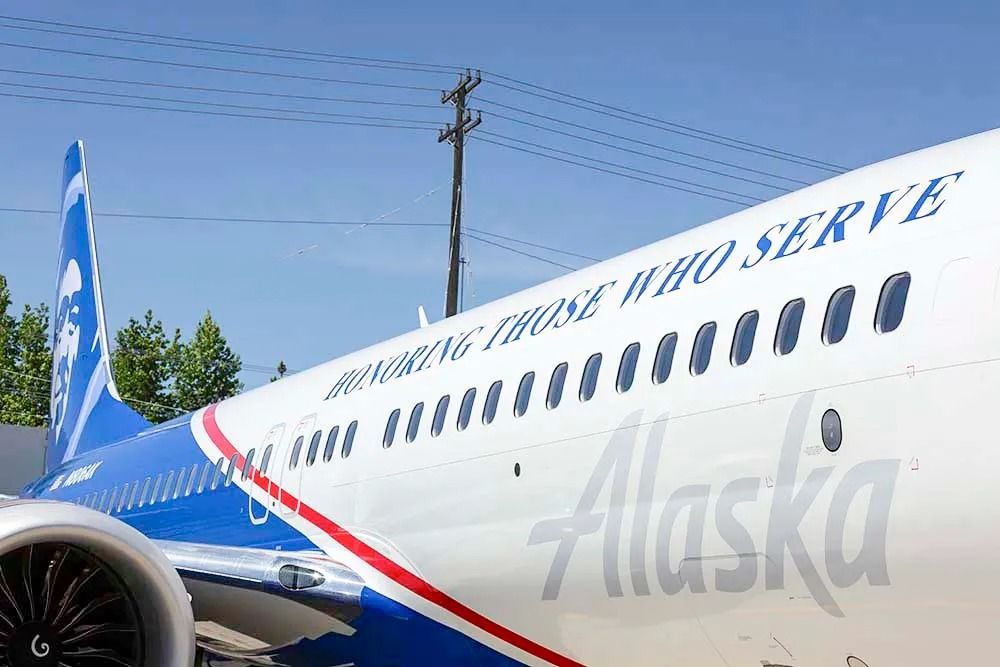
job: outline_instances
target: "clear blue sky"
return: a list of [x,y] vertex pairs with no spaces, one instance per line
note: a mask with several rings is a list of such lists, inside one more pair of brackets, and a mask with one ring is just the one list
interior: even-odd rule
[[[1,14],[143,31],[386,58],[475,66],[656,116],[853,167],[998,125],[1000,98],[996,45],[1000,8],[996,3],[755,3],[507,2],[501,3],[191,2],[5,2]],[[86,141],[95,210],[191,215],[368,220],[406,205],[388,221],[447,222],[450,200],[451,151],[428,133],[112,109],[0,97],[0,207],[58,208],[58,182],[64,148],[78,136]],[[343,228],[122,221],[97,217],[107,313],[112,330],[151,307],[167,326],[189,331],[208,308],[245,362],[302,368],[411,329],[420,303],[436,318],[444,298],[446,229],[366,229],[347,234]],[[735,206],[474,142],[468,148],[465,224],[605,258],[733,211]],[[435,103],[437,94],[195,71],[0,46],[0,68],[316,95]],[[451,76],[269,60],[126,44],[0,28],[0,41],[188,62],[444,88],[455,83]],[[57,230],[53,217],[0,213],[0,271],[8,276],[18,303],[52,300]],[[476,92],[483,97],[675,148],[813,181],[825,174],[622,122],[498,88],[486,81]],[[465,305],[480,304],[562,273],[558,268],[470,240],[471,279]],[[757,196],[777,192],[674,167],[488,118],[480,128]],[[383,108],[230,97],[227,102],[445,121],[449,110]],[[77,88],[94,84],[0,73],[0,81]],[[223,97],[106,85],[100,90],[207,100]],[[0,86],[0,93],[67,95]],[[249,387],[267,380],[263,374],[245,373]],[[414,204],[412,200],[440,185],[438,192]],[[579,267],[583,261],[548,255]]]

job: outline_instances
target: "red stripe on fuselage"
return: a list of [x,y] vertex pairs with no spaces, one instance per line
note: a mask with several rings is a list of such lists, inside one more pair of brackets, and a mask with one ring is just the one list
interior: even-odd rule
[[[370,546],[304,502],[280,489],[254,467],[251,478],[254,484],[292,510],[298,510],[299,515],[321,530],[349,551],[398,584],[480,629],[536,657],[561,667],[583,667],[582,664],[551,650],[484,616],[430,584]],[[217,403],[204,410],[203,425],[210,439],[227,459],[237,454],[237,465],[240,470],[245,464],[245,459],[219,428],[216,418]]]

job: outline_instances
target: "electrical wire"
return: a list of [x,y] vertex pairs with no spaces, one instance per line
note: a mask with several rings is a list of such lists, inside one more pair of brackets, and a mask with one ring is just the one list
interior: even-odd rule
[[[632,123],[660,130],[725,147],[834,173],[842,173],[848,170],[847,167],[781,150],[761,144],[756,144],[724,135],[661,119],[561,92],[524,82],[523,85],[548,91],[562,97],[557,97],[490,80],[491,84],[502,88]],[[617,111],[617,113],[591,108],[562,98],[585,100],[589,104]],[[514,80],[488,71],[482,73],[499,78]]]
[[[636,144],[695,159],[773,178],[803,185],[811,185],[809,181],[797,179],[772,172],[713,158],[695,153],[691,153],[666,146],[598,129],[591,126],[564,120],[548,115],[535,112],[519,107],[490,100],[477,95],[475,99],[480,102],[557,123]],[[525,125],[530,125],[527,121],[515,119],[507,116],[501,116],[495,111],[476,109],[478,111]],[[531,126],[556,132],[554,129],[532,124]],[[567,135],[575,137],[578,135]]]
[[550,246],[527,241],[514,237],[487,231],[477,228],[469,226],[465,226],[466,229],[479,235],[487,236],[521,244],[528,246],[593,262],[603,261],[597,258],[582,254],[564,250]]
[[13,25],[0,23],[0,28],[105,40],[117,42],[161,47],[267,58],[294,61],[396,70],[436,74],[459,74],[461,70],[447,71],[420,67],[340,60],[329,58],[324,59],[289,55],[261,53],[231,48],[223,48],[193,45],[189,44],[174,44],[166,42],[107,35],[98,35],[55,29]]
[[250,69],[199,64],[139,57],[116,55],[68,49],[4,42],[0,42],[0,46],[71,55],[76,55],[120,61],[162,65],[181,68],[287,79],[302,80],[306,81],[398,89],[437,93],[441,88],[435,88],[402,84],[342,79]]
[[311,101],[391,106],[407,108],[442,109],[440,104],[432,104],[410,103],[395,101],[303,95],[254,90],[211,87],[175,84],[168,83],[67,74],[16,69],[0,68],[0,72],[5,73],[44,77],[68,79],[101,83],[106,83],[204,92],[267,97]]
[[[516,118],[488,110],[476,110],[496,118],[531,127],[620,151],[680,166],[694,170],[736,180],[747,183],[763,186],[787,193],[792,191],[791,189],[781,186],[696,165],[679,160],[668,158],[602,141],[588,137]],[[777,175],[767,174],[773,177],[808,185],[808,182]],[[748,171],[758,172],[754,170],[736,167]]]
[[477,136],[469,138],[483,142],[557,161],[578,166],[599,172],[618,176],[628,179],[701,196],[746,207],[754,205],[749,202],[741,201],[664,183],[587,164],[543,153]]
[[279,116],[247,114],[231,112],[152,106],[89,100],[72,99],[11,93],[0,93],[0,97],[4,97],[40,101],[46,101],[139,110],[161,111],[222,117],[280,121],[330,125],[402,129],[428,131],[435,131],[435,128],[428,127],[398,124],[373,123]]
[[761,203],[766,200],[747,194],[716,187],[701,183],[673,177],[655,172],[648,171],[609,161],[544,145],[499,134],[485,130],[479,130],[476,134],[491,136],[497,138],[572,157],[585,160],[636,173],[678,183],[692,187],[696,187]]
[[577,268],[517,249],[464,231],[464,235],[485,244],[506,250],[516,254],[524,256],[571,271],[576,271]]
[[0,86],[7,86],[39,90],[111,97],[126,99],[133,99],[149,101],[230,108],[271,113],[312,115],[363,120],[372,120],[393,122],[431,125],[436,127],[441,124],[437,121],[379,116],[294,109],[193,100],[174,98],[78,89],[8,82],[0,81]]
[[118,34],[165,39],[176,41],[270,51],[284,53],[335,58],[365,62],[369,62],[415,66],[441,69],[449,71],[456,71],[464,69],[456,66],[425,63],[411,61],[364,57],[288,48],[274,47],[262,45],[166,35],[161,33],[152,33],[102,27],[33,18],[0,15],[0,19],[29,23],[65,27]]

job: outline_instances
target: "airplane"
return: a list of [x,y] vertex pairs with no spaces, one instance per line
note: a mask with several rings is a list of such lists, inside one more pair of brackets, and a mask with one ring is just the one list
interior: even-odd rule
[[65,156],[46,473],[0,507],[0,664],[22,666],[149,665],[417,665],[660,665],[804,667],[926,667],[979,663],[1000,651],[996,490],[1000,449],[992,449],[994,400],[1000,389],[1000,232],[989,200],[1000,179],[1000,130],[993,130],[863,167],[347,355],[159,425],[151,425],[122,401],[112,374],[83,144],[75,142]]

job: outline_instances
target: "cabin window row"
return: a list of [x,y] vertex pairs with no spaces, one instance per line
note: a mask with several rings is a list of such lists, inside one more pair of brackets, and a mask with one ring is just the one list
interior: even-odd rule
[[[882,287],[874,321],[874,330],[880,334],[892,332],[902,323],[910,282],[909,273],[900,273],[890,277]],[[852,285],[835,290],[828,303],[822,333],[822,341],[829,346],[838,343],[845,337],[850,320],[856,291]],[[774,338],[774,353],[779,356],[790,354],[797,346],[806,300],[797,298],[788,302],[781,311]],[[758,311],[754,310],[742,315],[737,322],[731,343],[730,364],[740,366],[748,362],[753,351],[760,315]],[[703,324],[695,334],[688,370],[694,377],[702,374],[709,368],[718,328],[715,321]],[[662,384],[670,377],[678,340],[676,331],[662,337],[657,346],[652,369],[652,384]],[[626,346],[619,363],[615,384],[618,393],[627,393],[634,384],[641,346],[638,341]],[[602,353],[595,353],[588,358],[584,366],[578,390],[579,402],[588,402],[596,393],[603,357]],[[555,367],[549,379],[544,404],[549,411],[556,408],[562,403],[569,366],[566,361]],[[518,419],[527,413],[536,379],[534,370],[523,375],[518,384],[513,407],[513,416]],[[480,419],[485,426],[495,421],[503,384],[503,380],[497,380],[488,388]],[[463,431],[467,428],[472,418],[477,389],[473,387],[464,392],[457,415],[456,430]],[[405,441],[412,442],[418,437],[425,405],[421,401],[411,409],[406,420]],[[451,395],[444,395],[437,401],[431,427],[431,437],[437,437],[444,430]],[[397,408],[389,414],[383,436],[383,448],[389,448],[396,442],[399,423],[403,416],[401,409]]]

